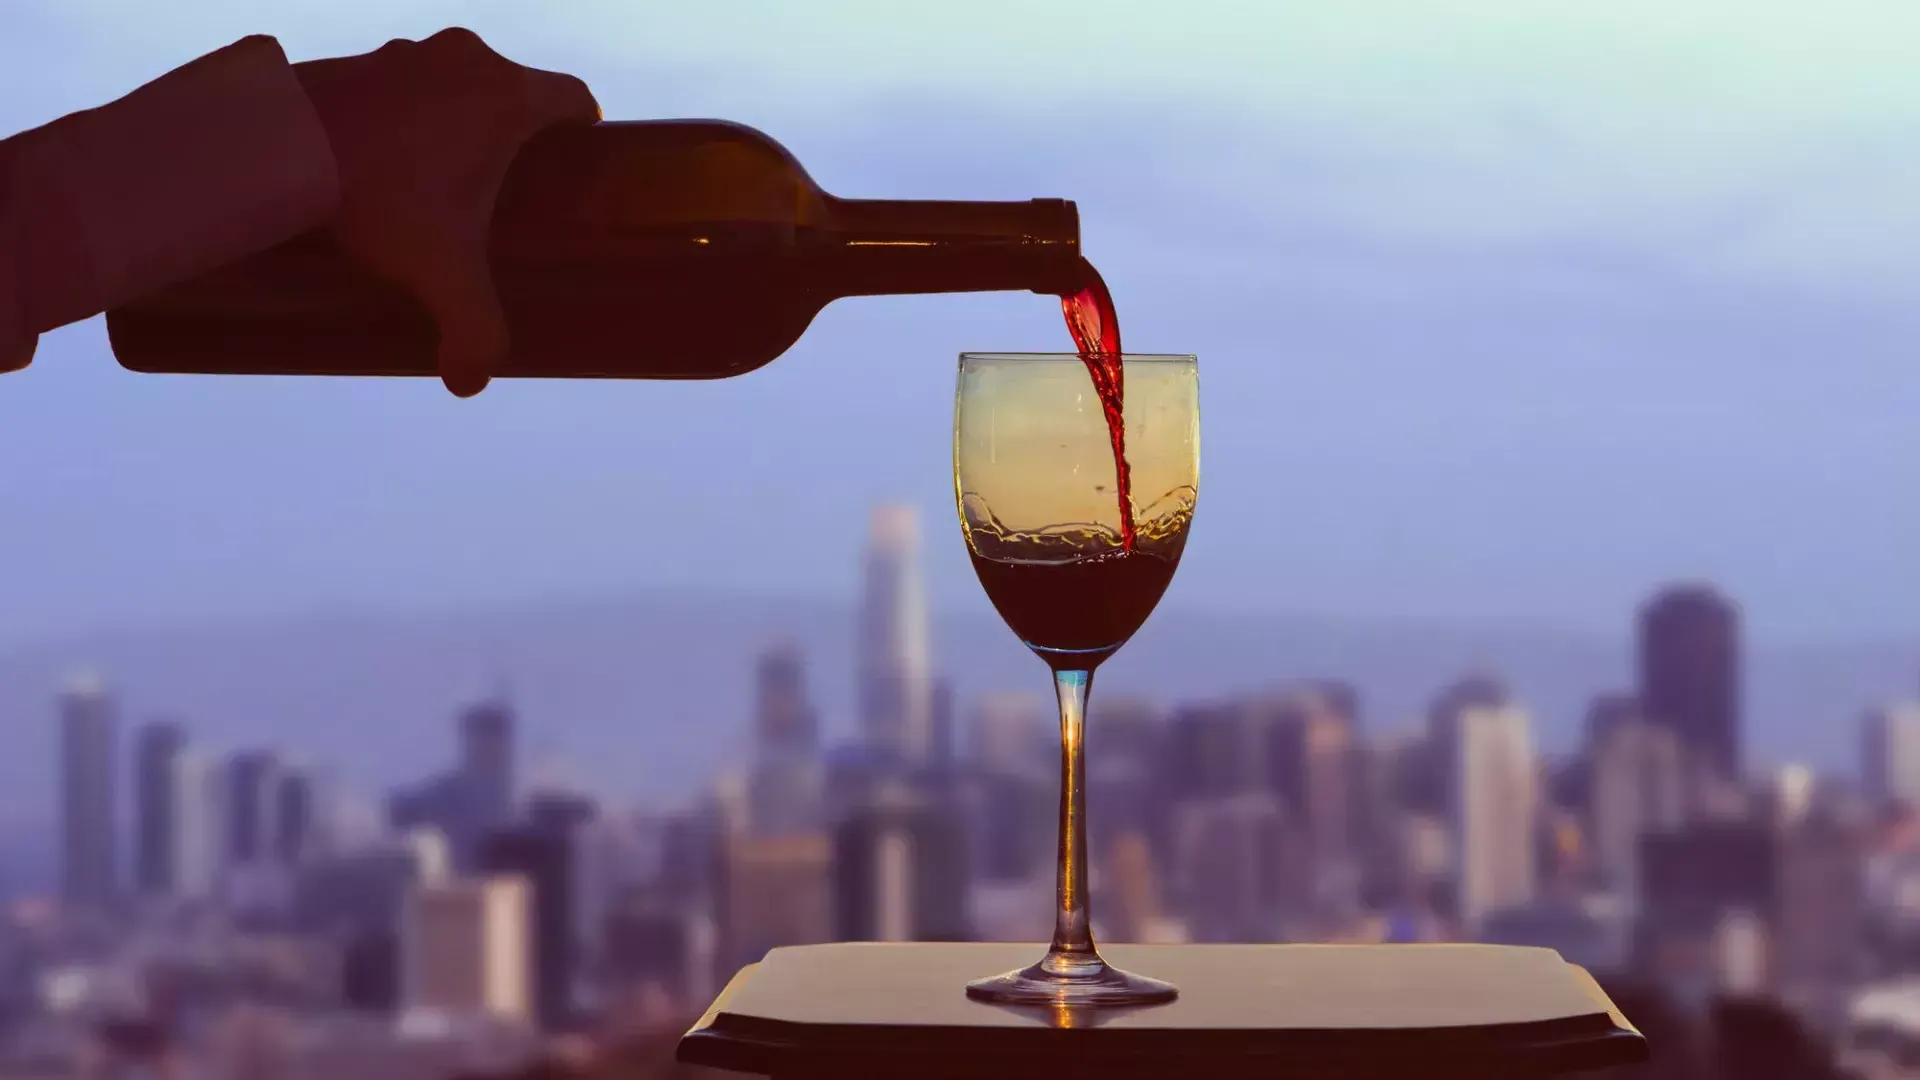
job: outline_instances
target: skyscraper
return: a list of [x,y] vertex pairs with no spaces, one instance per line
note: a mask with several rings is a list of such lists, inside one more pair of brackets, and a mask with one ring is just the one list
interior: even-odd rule
[[971,761],[978,772],[1001,775],[1028,775],[1036,772],[1050,776],[1048,750],[1057,756],[1057,739],[1050,739],[1054,706],[1038,694],[1002,692],[983,696],[976,700],[971,728]]
[[1263,756],[1268,788],[1281,798],[1290,819],[1298,823],[1309,845],[1314,874],[1325,887],[1341,874],[1352,875],[1353,844],[1352,815],[1353,803],[1352,746],[1354,735],[1351,722],[1340,710],[1340,702],[1315,687],[1307,687],[1274,700],[1255,703],[1256,713],[1262,717]]
[[531,1020],[535,1003],[531,976],[533,944],[529,936],[532,890],[523,878],[505,877],[481,881],[463,881],[415,885],[404,903],[401,918],[401,992],[405,1010],[457,1018],[487,1016],[510,1021]]
[[[1057,810],[1057,765],[1048,769],[1049,703],[1037,695],[1001,693],[978,698],[974,711],[971,740],[973,839],[979,880],[996,884],[1027,881],[1050,867]],[[1110,820],[1095,810],[1091,819],[1103,822]],[[1095,766],[1107,759],[1094,757]],[[1094,725],[1105,735],[1105,726]],[[1052,750],[1055,763],[1059,752]]]
[[1429,705],[1427,721],[1427,748],[1423,764],[1429,775],[1412,778],[1420,798],[1413,808],[1450,815],[1457,801],[1460,766],[1456,755],[1460,745],[1459,724],[1466,713],[1477,708],[1498,709],[1509,703],[1508,690],[1500,680],[1488,674],[1478,673],[1463,678],[1444,688]]
[[910,506],[892,505],[876,508],[871,519],[869,546],[866,554],[859,623],[857,684],[860,733],[865,742],[883,758],[897,764],[924,764],[932,747],[933,689],[929,616],[917,559],[917,512]]
[[1162,784],[1173,799],[1202,798],[1251,793],[1265,790],[1266,768],[1262,758],[1258,726],[1239,702],[1191,704],[1176,711],[1168,728],[1164,759],[1159,770]]
[[478,865],[481,845],[489,831],[510,825],[515,816],[515,714],[504,698],[495,698],[461,709],[456,720],[456,759],[452,768],[416,787],[394,793],[389,802],[389,818],[395,829],[430,823],[446,836],[457,872],[469,873]]
[[1641,843],[1640,881],[1643,900],[1636,924],[1637,963],[1650,977],[1672,984],[1684,981],[1710,951],[1705,949],[1730,918],[1751,919],[1764,936],[1765,928],[1778,925],[1782,831],[1766,821],[1694,820],[1681,830],[1645,836]]
[[807,697],[802,659],[796,647],[785,643],[763,653],[756,664],[755,749],[748,794],[747,828],[756,835],[770,836],[814,830],[821,826],[825,803],[823,762],[820,754],[818,716]]
[[741,965],[758,962],[772,948],[825,942],[833,939],[832,844],[824,832],[763,837],[729,837],[719,855],[715,886],[720,941],[717,960],[722,978],[730,977]]
[[1302,844],[1291,842],[1299,833],[1291,827],[1279,798],[1267,791],[1244,790],[1194,795],[1173,807],[1168,881],[1193,941],[1207,943],[1270,941],[1282,937],[1285,918],[1300,909],[1308,877]]
[[174,755],[170,776],[173,814],[168,864],[170,873],[169,890],[174,897],[196,899],[212,896],[217,886],[221,864],[221,828],[224,785],[216,762],[206,755],[189,750]]
[[273,855],[280,769],[277,757],[271,751],[255,750],[235,754],[227,765],[226,831],[227,835],[226,852],[228,864],[237,868],[251,867],[270,860]]
[[[1138,696],[1112,694],[1095,698],[1089,709],[1087,729],[1095,738],[1087,762],[1088,811],[1094,824],[1089,840],[1095,853],[1094,874],[1100,874],[1100,856],[1115,849],[1109,839],[1135,834],[1153,848],[1155,866],[1165,866],[1171,820],[1161,769],[1169,732],[1166,713],[1154,703]],[[1056,723],[1048,716],[1043,728],[1048,736],[1040,761],[1046,768],[1040,794],[1050,802],[1057,798],[1059,743]],[[1050,843],[1051,825],[1044,825],[1037,831]]]
[[469,808],[477,828],[483,831],[506,823],[513,817],[515,716],[511,707],[503,700],[496,699],[471,706],[462,713],[459,722],[459,769],[469,793]]
[[1490,914],[1531,902],[1536,885],[1534,837],[1536,806],[1536,771],[1528,717],[1525,711],[1511,702],[1498,705],[1475,703],[1462,708],[1449,725],[1455,741],[1450,756],[1455,767],[1452,822],[1457,844],[1456,881],[1458,915],[1470,933]]
[[117,885],[116,748],[117,717],[115,704],[102,678],[90,673],[76,677],[58,699],[61,732],[61,881],[63,901],[75,908],[99,911],[113,902]]
[[1589,770],[1588,808],[1593,845],[1599,870],[1610,888],[1630,902],[1638,902],[1641,838],[1672,831],[1683,826],[1686,812],[1685,775],[1679,738],[1671,728],[1647,722],[1634,699],[1623,695],[1602,695],[1590,709],[1585,753]]
[[1649,720],[1675,730],[1688,761],[1689,775],[1719,783],[1738,781],[1741,775],[1738,615],[1732,603],[1708,586],[1687,585],[1667,588],[1650,599],[1639,611],[1639,697]]
[[177,835],[183,810],[178,764],[186,744],[184,729],[177,722],[161,720],[144,725],[136,735],[134,767],[135,805],[135,886],[143,896],[164,896],[173,894],[178,876],[175,862],[178,848]]
[[971,879],[964,824],[949,808],[897,787],[884,787],[867,804],[838,824],[832,840],[832,878],[835,933],[843,941],[952,941],[969,939],[968,885]]
[[311,853],[316,827],[315,787],[312,778],[304,772],[284,769],[278,777],[274,791],[275,811],[274,815],[272,855],[277,862],[290,866],[298,864]]
[[806,690],[804,661],[797,645],[791,642],[781,642],[763,652],[756,663],[754,728],[757,754],[761,757],[813,756],[819,749],[818,715],[809,702]]
[[1863,727],[1861,768],[1864,785],[1869,795],[1880,803],[1901,802],[1920,805],[1920,702],[1909,701],[1889,705],[1875,710],[1866,717]]
[[575,907],[574,844],[569,830],[527,826],[493,831],[484,841],[480,855],[481,872],[492,877],[519,877],[531,885],[530,905],[525,915],[532,956],[531,966],[536,1012],[543,1025],[556,1028],[570,1017],[574,1005],[573,992],[578,950],[575,935]]
[[938,786],[949,785],[954,780],[957,763],[957,733],[955,729],[955,692],[950,679],[938,678],[932,682],[929,710],[929,747],[927,761],[928,772]]

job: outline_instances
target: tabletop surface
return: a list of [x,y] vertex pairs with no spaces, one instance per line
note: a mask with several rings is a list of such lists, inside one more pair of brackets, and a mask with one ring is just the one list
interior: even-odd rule
[[1003,1070],[1004,1063],[1069,1054],[1081,1062],[1109,1058],[1262,1059],[1312,1065],[1312,1069],[1394,1067],[1442,1060],[1495,1071],[1510,1064],[1541,1076],[1644,1059],[1644,1042],[1586,972],[1547,949],[1475,945],[1113,945],[1101,950],[1111,963],[1176,984],[1181,997],[1165,1005],[1095,1011],[1001,1006],[971,1001],[963,993],[966,981],[1028,964],[1044,951],[1039,945],[954,943],[890,944],[848,943],[777,949],[739,973],[680,1044],[682,1060],[769,1075],[839,1062],[889,1060],[948,1073]]

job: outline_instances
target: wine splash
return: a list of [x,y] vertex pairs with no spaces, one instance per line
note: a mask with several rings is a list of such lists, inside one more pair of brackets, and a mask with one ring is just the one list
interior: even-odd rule
[[1136,541],[1130,486],[1130,471],[1125,452],[1123,355],[1117,318],[1110,292],[1095,267],[1081,257],[1082,287],[1076,292],[1061,296],[1062,310],[1079,355],[1091,377],[1104,412],[1109,431],[1115,467],[1123,551],[1132,551]]

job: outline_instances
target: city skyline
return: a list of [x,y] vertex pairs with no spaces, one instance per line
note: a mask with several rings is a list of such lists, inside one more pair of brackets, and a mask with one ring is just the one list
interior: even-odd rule
[[[748,747],[671,805],[580,793],[526,767],[529,715],[501,689],[441,704],[438,764],[383,788],[381,822],[356,837],[337,827],[335,791],[317,783],[308,747],[232,746],[214,769],[189,715],[132,698],[96,673],[51,697],[53,725],[63,732],[59,898],[42,910],[13,852],[0,943],[41,935],[41,951],[0,955],[0,1009],[69,1021],[103,1018],[189,1032],[189,1017],[233,1016],[218,980],[239,978],[289,1030],[366,1022],[362,1044],[377,1057],[420,1037],[508,1047],[634,1009],[660,1019],[696,1011],[728,974],[777,947],[836,941],[959,941],[1027,938],[1042,933],[1051,875],[1046,826],[1058,782],[1045,698],[1015,691],[953,692],[951,650],[935,647],[918,604],[911,513],[878,507],[845,677],[866,688],[837,732],[822,727],[810,650],[787,634],[738,645],[729,658],[749,690]],[[1366,683],[1316,672],[1254,689],[1095,697],[1089,719],[1104,748],[1088,771],[1093,932],[1105,940],[1169,943],[1474,941],[1553,948],[1592,971],[1641,977],[1682,998],[1715,991],[1764,995],[1810,1024],[1840,1023],[1863,989],[1904,969],[1862,948],[1867,934],[1915,935],[1920,805],[1903,798],[1907,763],[1890,759],[1920,721],[1920,692],[1855,715],[1855,767],[1832,777],[1755,761],[1748,725],[1752,701],[1734,691],[1749,663],[1737,597],[1685,582],[1640,599],[1625,677],[1590,692],[1572,753],[1543,754],[1532,708],[1493,664],[1465,664],[1426,688],[1419,724],[1381,724]],[[190,1034],[167,1052],[202,1061],[236,1052]],[[905,724],[899,683],[922,680],[926,714]],[[65,990],[22,991],[18,973],[44,967]],[[165,972],[188,956],[203,983],[173,984]],[[187,863],[213,852],[213,884]],[[153,943],[181,933],[192,943],[183,954]],[[122,739],[123,712],[153,716]],[[282,952],[264,968],[256,950],[269,940]]]
[[[1416,724],[1439,683],[1477,670],[1496,672],[1514,685],[1535,716],[1543,750],[1562,754],[1576,749],[1590,696],[1632,683],[1630,623],[1609,638],[1548,638],[1526,631],[1488,638],[1443,627],[1372,640],[1351,626],[1299,623],[1275,654],[1278,668],[1242,648],[1220,650],[1219,627],[1210,624],[1197,641],[1184,616],[1162,613],[1103,677],[1105,691],[1159,698],[1253,691],[1274,684],[1336,675],[1365,685],[1379,723],[1390,728]],[[585,705],[604,713],[605,693],[628,698],[632,690],[612,690],[600,665],[623,666],[618,651],[597,662],[604,645],[592,644],[555,670],[556,642],[532,655],[527,678],[516,677],[515,701],[533,717],[534,760],[573,774],[594,789],[655,799],[686,796],[685,764],[635,773],[607,768],[607,761],[650,759],[665,744],[701,771],[748,746],[751,706],[744,691],[712,696],[715,678],[729,687],[746,686],[728,657],[747,650],[800,639],[822,731],[837,738],[857,730],[857,676],[854,608],[846,607],[846,629],[799,631],[791,613],[758,616],[759,629],[722,631],[726,636],[683,642],[693,666],[651,684],[631,706],[660,719],[636,726],[553,722]],[[221,675],[213,709],[191,706],[209,684],[182,696],[152,689],[197,666],[180,662],[179,640],[167,649],[174,659],[158,673],[136,663],[134,686],[143,709],[185,716],[219,744],[242,746],[315,740],[308,749],[363,795],[397,778],[393,768],[412,769],[441,739],[433,718],[446,710],[449,698],[480,702],[499,693],[502,638],[522,640],[510,651],[523,656],[525,630],[474,638],[471,618],[431,631],[433,676],[421,684],[366,683],[364,704],[325,705],[340,690],[338,674],[301,664],[285,643],[250,632],[259,679],[245,679],[253,703],[235,711]],[[1906,700],[1919,686],[1913,649],[1891,646],[1872,662],[1831,667],[1832,654],[1776,652],[1750,642],[1740,679],[1750,700],[1749,734],[1762,762],[1806,761],[1822,772],[1851,771],[1858,757],[1857,719],[1865,711]],[[980,696],[1023,689],[1033,664],[992,619],[937,633],[963,658],[946,675],[966,704]],[[0,822],[40,821],[39,770],[27,768],[50,733],[40,725],[19,725],[5,739],[21,749],[0,759],[0,775],[18,765],[11,805],[0,798]],[[47,683],[66,675],[74,650],[54,650],[41,656],[42,682],[10,684],[0,655],[0,704],[28,716],[45,708]],[[395,720],[366,729],[374,744],[340,741],[338,718],[370,708]],[[703,706],[698,730],[665,722],[684,706],[669,705],[683,684]],[[1355,644],[1408,661],[1400,666],[1351,668]],[[343,641],[328,633],[324,652],[351,662]],[[396,688],[422,706],[394,714]],[[406,753],[365,755],[368,745],[420,748]],[[1784,664],[1802,672],[1783,685],[1775,668]],[[392,649],[385,646],[379,670],[394,672]],[[207,675],[237,670],[212,657]],[[444,646],[462,638],[475,644],[449,653]],[[554,684],[562,669],[579,683]],[[661,776],[678,774],[683,781],[661,785]]]
[[[439,820],[449,812],[473,824],[447,826],[456,864],[471,864],[483,832],[509,820],[507,805],[534,792],[575,790],[528,781],[518,783],[520,709],[492,670],[495,689],[444,711],[456,719],[455,768],[417,783],[315,787],[313,765],[289,766],[285,752],[253,742],[236,746],[215,762],[176,710],[161,709],[126,738],[120,729],[123,699],[105,672],[91,666],[77,671],[53,699],[62,732],[65,783],[58,815],[65,822],[68,857],[61,870],[62,892],[82,899],[102,896],[102,878],[123,879],[128,890],[194,892],[176,865],[182,841],[152,832],[155,810],[164,813],[162,831],[206,814],[206,796],[220,807],[214,859],[242,869],[263,858],[295,858],[325,813],[348,812],[372,795],[394,822]],[[1461,801],[1473,754],[1511,778],[1515,759],[1568,760],[1575,754],[1619,762],[1618,782],[1589,796],[1599,801],[1611,789],[1629,835],[1643,824],[1698,811],[1695,803],[1678,804],[1662,783],[1709,794],[1757,775],[1740,765],[1748,737],[1737,686],[1744,663],[1738,602],[1707,585],[1683,581],[1642,599],[1633,637],[1638,676],[1591,692],[1577,739],[1557,750],[1538,747],[1533,713],[1495,670],[1481,663],[1432,688],[1420,718],[1403,725],[1372,720],[1374,739],[1425,730],[1443,753],[1436,806],[1470,836],[1473,810]],[[910,508],[883,504],[873,515],[852,672],[856,688],[879,682],[881,693],[861,698],[838,730],[824,732],[811,696],[808,654],[788,635],[775,635],[745,654],[758,677],[746,726],[755,746],[740,782],[772,793],[779,814],[825,795],[834,775],[817,771],[824,738],[853,739],[879,751],[875,760],[923,768],[932,763],[933,697],[953,694],[934,660],[913,557],[917,528]],[[1911,728],[1920,708],[1920,678],[1913,693],[1865,704],[1853,719],[1853,757],[1821,771],[1887,797],[1903,790],[1892,777],[1902,764],[1875,759],[1896,748],[1894,727]],[[1033,707],[1042,751],[1051,724],[1044,702],[1020,691],[986,689],[963,701],[944,700],[946,738],[953,739],[955,712],[968,718],[967,752],[1005,759],[1009,731],[995,718]],[[1199,701],[1254,700],[1277,684],[1289,694],[1336,692],[1349,724],[1366,698],[1366,687],[1297,674],[1261,689],[1224,687]],[[900,744],[900,700],[889,684],[906,678],[925,682],[927,730],[913,751]],[[1475,749],[1468,727],[1501,728],[1515,729],[1509,749]],[[1669,755],[1634,729],[1648,726],[1670,739]],[[1534,777],[1498,781],[1512,785],[1531,806]],[[1602,824],[1596,840],[1604,869],[1612,845]],[[103,765],[123,743],[131,748],[130,762]],[[1779,760],[1761,771],[1803,769],[1801,762]],[[708,798],[711,777],[689,794]]]

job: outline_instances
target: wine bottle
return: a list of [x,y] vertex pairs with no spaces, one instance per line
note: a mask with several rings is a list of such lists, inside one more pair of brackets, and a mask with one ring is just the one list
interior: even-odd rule
[[[535,137],[515,160],[498,200],[490,234],[491,268],[511,334],[512,349],[500,376],[568,378],[723,378],[756,370],[791,348],[824,305],[842,297],[980,291],[1030,291],[1059,296],[1079,287],[1078,215],[1073,203],[1055,198],[1015,202],[848,200],[824,193],[786,149],[756,129],[722,121],[674,120],[559,127]],[[320,231],[107,313],[110,344],[123,367],[154,373],[434,376],[437,333],[431,316],[405,293],[364,271]]]

